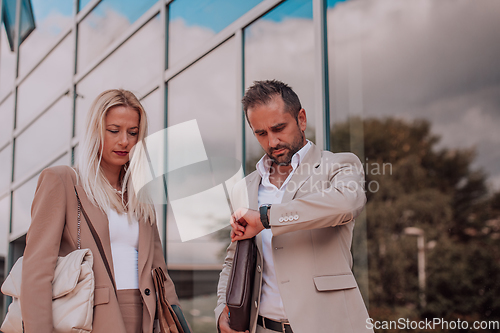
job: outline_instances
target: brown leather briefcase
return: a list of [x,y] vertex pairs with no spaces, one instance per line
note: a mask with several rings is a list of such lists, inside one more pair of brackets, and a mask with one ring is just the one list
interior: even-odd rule
[[256,265],[257,251],[257,247],[255,243],[255,237],[238,241],[235,252],[231,274],[228,283],[226,294],[226,303],[229,309],[229,324],[232,329],[238,331],[245,331],[249,329],[250,322],[251,300],[253,288]]

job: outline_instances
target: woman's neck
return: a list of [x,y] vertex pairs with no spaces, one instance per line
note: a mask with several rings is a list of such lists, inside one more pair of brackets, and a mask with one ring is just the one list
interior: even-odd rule
[[121,167],[115,167],[109,168],[111,167],[102,164],[101,166],[103,171],[104,175],[112,187],[117,190],[121,191],[121,177],[120,177],[122,169]]

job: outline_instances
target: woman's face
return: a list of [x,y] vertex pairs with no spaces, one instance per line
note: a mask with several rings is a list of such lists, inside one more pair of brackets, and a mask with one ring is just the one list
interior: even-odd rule
[[103,141],[102,158],[101,163],[103,167],[111,169],[120,169],[125,163],[129,161],[129,153],[132,148],[138,141],[139,125],[139,113],[130,107],[124,106],[115,106],[108,110],[105,116],[105,131]]

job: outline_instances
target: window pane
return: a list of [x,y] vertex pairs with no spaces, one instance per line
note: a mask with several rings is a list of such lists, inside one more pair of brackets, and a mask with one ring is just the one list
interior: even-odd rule
[[1,146],[12,137],[12,133],[14,126],[14,95],[10,95],[0,106],[0,119],[3,119],[0,123],[0,146]]
[[0,194],[4,193],[4,191],[8,190],[9,186],[11,182],[12,174],[12,144],[10,144],[0,151]]
[[222,0],[176,0],[169,6],[169,65],[173,65],[191,52],[200,46],[256,5],[263,0],[248,0],[244,1]]
[[10,48],[5,30],[5,29],[0,26],[1,33],[0,40],[0,101],[14,88],[15,72],[16,61],[15,54]]
[[90,3],[91,0],[79,0],[79,7],[78,11],[80,12],[86,5]]
[[[220,202],[211,197],[191,205],[179,203],[191,195],[195,195],[220,185],[238,171],[231,164],[236,165],[236,147],[242,144],[236,127],[242,126],[238,122],[239,102],[236,98],[237,77],[236,72],[236,48],[235,41],[231,39],[168,82],[168,123],[169,127],[196,119],[206,154],[212,164],[212,171],[201,173],[192,172],[178,173],[168,179],[169,206],[167,213],[167,258],[175,283],[184,286],[181,297],[185,311],[194,331],[215,332],[215,323],[211,315],[216,301],[215,293],[218,277],[224,257],[225,249],[229,243],[229,232],[227,228],[212,233],[186,242],[181,242],[179,228],[186,221],[193,222],[188,227],[214,231],[221,226],[228,225],[230,213],[223,194]],[[223,168],[219,162],[223,159],[229,162]],[[182,169],[189,171],[193,164]],[[198,162],[197,166],[207,166]],[[204,226],[197,226],[198,221]]]
[[[19,74],[22,78],[47,52],[61,36],[61,33],[73,24],[73,5],[74,1],[62,0],[52,0],[48,2],[45,0],[31,0],[36,28],[20,46]],[[72,60],[71,55],[67,59]]]
[[31,220],[31,205],[33,200],[38,178],[39,174],[38,174],[32,178],[13,192],[12,211],[12,230],[11,235],[16,237],[26,233],[29,227]]
[[155,91],[151,93],[145,98],[140,101],[146,111],[148,119],[148,134],[152,134],[163,129],[164,128],[165,120],[164,122],[165,113],[161,106],[161,102],[162,97],[158,88]]
[[[306,135],[308,139],[314,141],[315,136],[314,65],[314,36],[312,14],[312,0],[291,0],[283,3],[245,29],[245,88],[251,86],[253,81],[277,79],[290,85],[297,94],[307,115],[307,124]],[[255,170],[256,163],[263,156],[263,151],[254,136],[250,128],[246,124],[246,172],[249,173]]]
[[71,121],[72,117],[71,98],[67,96],[63,96],[52,108],[45,113],[15,140],[15,179],[25,176],[27,172],[31,171],[35,168],[49,162],[49,159],[54,158],[54,155],[69,146],[69,141],[71,137]]
[[9,193],[9,195],[4,197],[5,198],[0,199],[0,253],[0,257],[7,258],[8,250],[8,240],[10,221],[10,201],[11,197]]
[[[12,229],[12,235],[18,237],[27,232],[31,222],[31,207],[40,173],[39,173],[13,192]],[[66,154],[48,166],[50,167],[58,165],[70,165],[70,154]]]
[[130,26],[150,8],[158,0],[143,0],[139,1],[129,0],[105,0],[100,2],[84,20],[79,24],[78,37],[78,71],[84,70],[86,66],[94,60],[126,30]]
[[29,180],[16,190],[12,193],[12,231],[11,235],[19,236],[24,233],[27,232],[31,222],[31,204],[35,195],[36,184],[38,179],[39,174]]
[[136,33],[124,44],[88,75],[78,84],[77,89],[79,96],[76,101],[77,123],[77,136],[81,133],[85,122],[86,116],[92,102],[99,94],[107,89],[120,88],[132,91],[139,97],[144,94],[150,91],[154,86],[152,82],[159,79],[163,73],[161,69],[162,60],[160,51],[163,44],[161,36],[161,23],[158,15]]
[[69,88],[71,86],[73,46],[71,33],[26,79],[18,88],[17,121],[16,127],[21,127],[31,120],[34,116],[38,114],[51,104],[57,98],[58,98],[65,88]]
[[[489,301],[497,298],[500,273],[494,263],[499,261],[498,243],[500,226],[498,208],[500,185],[500,102],[500,67],[499,20],[500,2],[493,0],[453,2],[444,1],[364,1],[328,2],[328,38],[332,151],[354,151],[364,163],[367,185],[366,227],[369,268],[370,313],[388,313],[384,320],[418,315],[449,320],[458,314],[480,320],[493,318],[500,308]],[[425,236],[425,267],[426,285],[419,287],[419,269],[417,238],[408,227],[420,228]]]

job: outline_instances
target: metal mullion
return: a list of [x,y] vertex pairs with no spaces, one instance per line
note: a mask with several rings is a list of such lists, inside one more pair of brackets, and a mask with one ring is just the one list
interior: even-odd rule
[[[19,51],[20,41],[21,11],[21,0],[17,0],[16,3],[16,8],[15,29],[15,34],[14,43],[16,62],[16,67],[15,76],[17,80],[19,68]],[[17,87],[17,82],[16,85]]]
[[235,35],[236,31],[244,28],[275,7],[285,0],[265,0],[257,5],[210,39],[210,40],[192,53],[193,55],[187,58],[187,60],[181,62],[175,66],[166,70],[164,76],[164,80],[168,81],[180,73],[217,47]]
[[237,86],[235,98],[238,112],[237,111],[236,123],[241,126],[237,126],[236,134],[240,141],[239,145],[237,140],[236,148],[236,158],[240,160],[242,164],[243,172],[244,174],[245,166],[245,119],[242,108],[241,101],[243,97],[245,85],[244,82],[244,36],[243,29],[239,29],[235,34],[236,50],[236,88]]
[[314,78],[315,96],[315,103],[318,103],[315,109],[316,115],[315,121],[316,135],[316,145],[323,150],[330,150],[329,109],[328,69],[328,63],[326,25],[326,0],[313,0],[313,18],[315,45],[314,55],[315,55],[315,74]]
[[75,162],[74,153],[74,147],[72,144],[72,140],[76,134],[76,100],[77,96],[76,91],[76,85],[73,84],[73,79],[76,74],[77,69],[78,43],[78,24],[77,19],[79,4],[80,0],[74,0],[73,23],[73,32],[74,30],[73,39],[73,70],[72,77],[70,85],[70,95],[72,99],[71,108],[72,106],[72,127],[71,134],[68,141],[68,152],[71,156],[70,162],[71,166],[74,166],[74,160]]
[[[164,124],[168,122],[166,110],[167,105],[166,92],[166,83],[163,79],[163,74],[166,69],[168,65],[168,37],[169,17],[168,8],[164,1],[162,0],[160,10],[160,17],[162,28],[162,36],[163,46],[161,49],[161,57],[162,61],[159,69],[158,86],[160,97],[160,110],[162,110]],[[161,236],[162,240],[162,248],[165,262],[167,263],[167,212],[166,205],[163,205],[163,210],[162,214],[163,218],[161,222],[162,224],[162,232]],[[166,184],[164,181],[164,190],[166,195]]]
[[160,12],[162,3],[158,2],[150,8],[144,15],[132,24],[120,38],[115,41],[106,49],[104,51],[101,56],[88,65],[82,72],[76,74],[73,79],[73,84],[75,85],[85,78],[86,76],[103,62],[120,47]]

